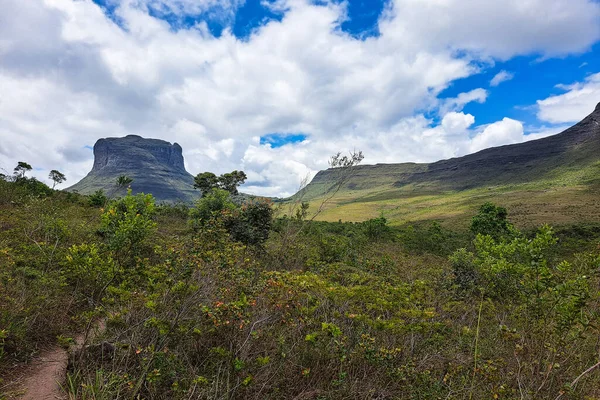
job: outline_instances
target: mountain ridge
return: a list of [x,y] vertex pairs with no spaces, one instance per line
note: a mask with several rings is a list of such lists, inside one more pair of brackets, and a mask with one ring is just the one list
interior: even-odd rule
[[[600,222],[600,116],[600,103],[593,112],[578,123],[558,134],[522,143],[493,147],[460,157],[428,163],[411,163],[360,165],[355,167],[350,177],[326,206],[313,208],[323,210],[317,219],[332,221],[359,221],[384,215],[394,224],[431,220],[445,221],[459,224],[464,223],[466,215],[474,213],[483,202],[489,201],[509,207],[511,213],[526,227],[542,223],[584,223],[590,221]],[[293,196],[287,201],[306,201],[314,205],[329,197],[335,185],[336,170],[328,169],[319,172],[307,186]]]
[[[484,149],[472,154],[429,163],[391,163],[355,166],[353,171],[359,175],[368,175],[376,170],[384,175],[395,176],[394,187],[439,182],[438,190],[467,190],[485,184],[503,184],[529,180],[531,173],[524,173],[528,169],[540,173],[551,171],[557,161],[562,161],[565,165],[600,159],[600,154],[594,150],[600,150],[600,102],[591,114],[575,125],[558,134],[521,143],[505,145]],[[318,172],[307,187],[309,193],[311,185],[325,183],[334,172],[333,168]],[[471,174],[475,168],[478,172],[488,174],[487,178],[470,179],[464,172]],[[351,177],[349,184],[351,189],[359,189]],[[589,145],[585,149],[578,149],[581,145]],[[567,155],[575,158],[565,159]],[[592,141],[593,149],[589,146]]]

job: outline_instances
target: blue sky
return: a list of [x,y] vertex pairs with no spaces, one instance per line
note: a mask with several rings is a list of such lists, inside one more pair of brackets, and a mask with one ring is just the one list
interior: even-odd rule
[[517,143],[554,134],[588,115],[600,100],[600,1],[594,0],[425,0],[33,0],[4,0],[15,16],[0,23],[0,167],[8,171],[18,158],[33,162],[42,179],[51,168],[66,172],[70,185],[88,173],[93,160],[91,149],[97,138],[137,134],[182,144],[187,168],[193,174],[208,170],[219,173],[242,168],[249,177],[245,192],[283,197],[294,192],[302,180],[327,167],[329,156],[340,151],[363,150],[366,163],[429,162],[470,153],[492,146]]

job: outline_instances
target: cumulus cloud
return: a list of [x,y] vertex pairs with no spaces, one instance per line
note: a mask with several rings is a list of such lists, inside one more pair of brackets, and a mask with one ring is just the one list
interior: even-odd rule
[[472,140],[469,148],[470,152],[475,152],[487,148],[510,143],[517,143],[523,141],[524,135],[524,130],[521,122],[508,118],[504,118],[503,120],[492,124],[488,126],[480,133],[475,136]]
[[490,86],[495,87],[499,86],[502,83],[513,79],[514,78],[514,74],[510,72],[503,70],[502,70],[494,76],[490,82]]
[[[302,179],[327,166],[328,156],[342,150],[362,149],[366,155],[365,162],[431,161],[464,154],[485,145],[525,140],[522,132],[511,119],[484,127],[475,127],[475,116],[460,112],[471,101],[485,102],[488,92],[478,88],[443,101],[437,96],[457,79],[468,77],[495,61],[533,52],[547,57],[583,51],[599,38],[599,5],[591,0],[542,0],[495,2],[484,0],[395,0],[379,21],[380,36],[359,40],[339,30],[339,25],[346,17],[344,3],[324,2],[319,5],[303,0],[279,0],[268,4],[283,15],[282,21],[270,21],[253,32],[246,40],[239,40],[226,28],[220,37],[213,37],[204,21],[187,28],[174,27],[148,8],[183,17],[188,14],[233,13],[242,1],[190,0],[111,0],[111,15],[90,0],[0,0],[1,9],[11,10],[10,17],[0,15],[0,153],[5,169],[22,159],[41,169],[36,173],[44,179],[51,168],[65,172],[71,185],[91,169],[92,159],[90,148],[98,138],[134,134],[181,143],[190,173],[210,170],[219,173],[242,168],[250,177],[245,191],[267,195],[293,194]],[[262,135],[291,132],[305,135],[307,140],[274,148],[259,141]],[[423,114],[432,110],[443,119],[437,125]],[[540,16],[539,9],[549,10]]]
[[600,72],[588,77],[584,82],[576,83],[569,85],[559,85],[560,88],[567,92],[560,95],[552,96],[542,100],[537,101],[538,109],[537,117],[541,120],[556,124],[561,123],[577,122],[592,112],[600,101]]
[[390,17],[381,27],[382,33],[392,36],[400,41],[406,40],[429,49],[441,49],[449,46],[456,49],[494,57],[505,60],[517,55],[535,53],[545,56],[553,56],[585,51],[600,37],[600,6],[597,2],[586,0],[508,0],[500,1],[478,0],[467,1],[461,0],[393,0],[393,8],[389,10]]
[[450,111],[461,111],[467,104],[472,102],[483,103],[487,100],[488,93],[485,89],[479,88],[466,92],[460,93],[457,97],[453,98],[447,98],[442,100],[440,107],[440,113],[443,114]]

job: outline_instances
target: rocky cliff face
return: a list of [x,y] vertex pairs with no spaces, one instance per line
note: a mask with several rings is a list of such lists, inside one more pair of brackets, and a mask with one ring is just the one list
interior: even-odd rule
[[180,172],[185,172],[184,161],[181,147],[178,143],[171,144],[162,140],[150,139],[145,139],[136,135],[129,135],[123,138],[115,138],[99,139],[94,146],[94,163],[93,170],[99,171],[105,168],[113,168],[117,167],[122,168],[128,166],[136,166],[141,163],[162,164]]
[[134,179],[131,186],[133,193],[151,193],[160,202],[190,202],[199,197],[200,193],[193,188],[193,177],[185,169],[181,146],[177,144],[155,139],[146,139],[136,135],[129,135],[123,138],[108,138],[98,140],[94,147],[94,164],[92,169],[86,177],[67,190],[88,194],[100,189],[109,194],[124,194],[116,192],[115,182],[119,176],[126,175]]

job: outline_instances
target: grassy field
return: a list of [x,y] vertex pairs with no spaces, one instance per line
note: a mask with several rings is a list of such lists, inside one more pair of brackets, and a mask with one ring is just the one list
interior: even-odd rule
[[[473,215],[480,205],[488,201],[507,207],[516,225],[522,228],[537,226],[543,223],[550,223],[557,226],[577,223],[600,222],[600,206],[598,177],[600,176],[600,163],[596,162],[583,167],[569,167],[557,168],[536,180],[525,183],[489,186],[466,190],[443,190],[439,182],[430,182],[423,184],[394,187],[395,176],[388,171],[378,176],[367,173],[358,174],[352,177],[324,207],[316,219],[327,221],[351,221],[356,222],[383,216],[393,225],[398,225],[436,220],[449,227],[456,228],[464,228],[468,222],[467,216]],[[308,185],[303,200],[310,203],[309,215],[314,215],[325,198],[329,197],[327,190],[330,186],[326,181]],[[283,213],[292,201],[281,205]]]

